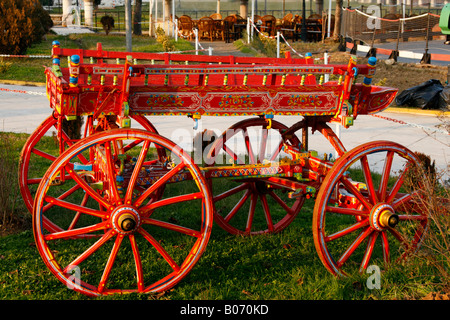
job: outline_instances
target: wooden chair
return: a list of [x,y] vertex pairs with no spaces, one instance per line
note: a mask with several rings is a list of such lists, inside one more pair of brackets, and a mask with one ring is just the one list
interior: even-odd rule
[[211,18],[215,20],[221,20],[223,19],[221,14],[219,13],[214,13],[210,15]]
[[258,15],[254,15],[253,20],[253,22],[255,25],[262,24],[262,17]]
[[231,16],[227,16],[223,21],[223,29],[225,40],[228,43],[237,40],[237,33],[239,33],[235,30],[234,26],[237,20],[236,16],[232,15]]
[[210,17],[203,17],[198,20],[197,24],[199,36],[199,39],[209,38],[211,42],[212,40],[213,42],[214,25],[215,27],[214,20]]
[[184,37],[190,39],[188,40],[192,40],[192,39],[194,24],[192,20],[189,16],[185,15],[182,16],[178,18],[178,22],[179,34]]
[[289,37],[293,38],[294,36],[294,30],[295,26],[294,23],[293,14],[291,13],[287,14],[286,14],[281,21],[280,27],[280,31],[282,32],[285,37]]
[[270,15],[266,15],[262,17],[262,30],[263,32],[267,32],[270,35],[268,36],[273,36],[275,35],[276,19],[274,16]]
[[309,16],[306,20],[307,34],[308,40],[317,41],[319,41],[322,35],[322,16],[318,14],[314,14]]

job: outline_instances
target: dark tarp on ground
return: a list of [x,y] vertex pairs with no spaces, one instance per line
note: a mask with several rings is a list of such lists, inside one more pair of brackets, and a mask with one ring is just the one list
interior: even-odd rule
[[444,87],[439,80],[434,79],[430,79],[418,85],[405,90],[398,94],[395,101],[398,106],[406,105],[414,108],[427,109],[438,109],[445,110],[450,104],[450,86]]

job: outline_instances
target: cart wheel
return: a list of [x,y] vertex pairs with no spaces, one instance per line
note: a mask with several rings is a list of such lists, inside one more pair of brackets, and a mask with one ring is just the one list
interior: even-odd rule
[[[172,142],[156,134],[136,129],[117,129],[95,134],[83,139],[68,149],[55,160],[41,180],[36,194],[33,212],[33,229],[38,250],[48,268],[61,281],[81,293],[93,296],[105,294],[133,292],[159,292],[169,289],[185,277],[199,259],[209,239],[213,216],[213,206],[209,189],[199,169],[187,154]],[[42,228],[45,217],[60,226],[63,231],[53,231]],[[157,147],[165,149],[172,156],[164,162],[159,160]],[[72,178],[62,185],[54,184],[62,172]],[[84,164],[76,164],[81,154],[89,161]],[[164,187],[164,195],[157,191]]]
[[[291,223],[299,212],[305,200],[304,197],[289,198],[289,192],[287,188],[271,184],[267,179],[261,178],[236,179],[210,178],[211,189],[214,195],[215,212],[214,218],[218,225],[231,234],[248,234],[252,235],[266,233],[275,233],[281,231]],[[268,124],[264,118],[252,118],[237,123],[228,129],[211,145],[208,156],[208,164],[221,165],[230,165],[228,160],[236,164],[258,164],[266,160],[273,161],[278,160],[283,156],[288,156],[281,151],[283,144],[281,137],[280,130],[287,130],[286,126],[272,119],[271,129],[266,129]],[[289,144],[298,147],[301,141],[293,134],[289,139],[283,141]],[[223,159],[225,154],[228,159]]]
[[[42,179],[45,171],[40,171],[39,168],[45,168],[45,170],[54,162],[59,155],[59,149],[54,147],[58,145],[57,137],[55,137],[54,144],[50,142],[41,140],[45,135],[50,136],[58,131],[57,125],[58,119],[50,115],[46,120],[44,120],[38,128],[30,135],[22,149],[19,165],[19,182],[21,194],[26,206],[31,214],[33,210],[34,197],[38,185]],[[153,125],[143,116],[134,115],[131,117],[144,127],[144,129],[150,132],[157,132]],[[61,134],[64,144],[65,149],[71,146],[79,140],[71,140],[63,130]],[[61,230],[47,219],[43,219],[44,227],[54,231]],[[89,160],[80,155],[80,162],[85,163]],[[161,152],[161,157],[165,156],[162,149]],[[88,133],[90,130],[86,130]]]
[[416,199],[420,196],[419,185],[411,186],[410,180],[417,170],[418,160],[414,153],[399,144],[386,141],[378,141],[364,144],[348,152],[338,159],[324,180],[318,193],[313,216],[313,232],[316,249],[322,262],[329,271],[335,275],[347,275],[359,269],[360,273],[365,271],[369,264],[382,265],[405,257],[419,247],[429,220]]

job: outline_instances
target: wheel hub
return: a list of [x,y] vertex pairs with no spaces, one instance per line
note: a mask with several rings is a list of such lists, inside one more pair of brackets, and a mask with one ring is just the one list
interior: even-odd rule
[[397,225],[399,221],[399,217],[391,206],[385,203],[380,203],[373,208],[370,214],[370,222],[371,226],[377,230],[381,231],[387,228],[393,228]]
[[116,231],[122,234],[128,234],[134,232],[140,224],[140,217],[138,211],[134,207],[128,206],[122,206],[115,209],[112,214],[111,218],[113,227]]

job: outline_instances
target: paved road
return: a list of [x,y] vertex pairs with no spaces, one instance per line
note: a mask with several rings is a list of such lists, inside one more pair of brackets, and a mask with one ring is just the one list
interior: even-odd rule
[[[378,115],[408,123],[409,125],[401,124],[393,121],[371,116],[359,116],[356,120],[354,126],[349,129],[340,129],[340,137],[347,150],[366,142],[377,140],[388,140],[400,143],[413,151],[419,151],[430,155],[440,169],[449,171],[448,166],[450,162],[450,135],[446,134],[440,130],[436,130],[441,123],[437,116],[383,112]],[[41,122],[52,113],[46,95],[33,95],[0,91],[0,127],[1,131],[32,133]],[[191,138],[195,133],[193,129],[193,120],[183,116],[161,116],[150,119],[160,133],[187,149],[191,149]],[[236,122],[247,117],[203,117],[201,121],[201,127],[213,130],[219,134]],[[318,134],[313,134],[310,139],[310,149],[316,149],[319,153],[330,152],[329,144]],[[22,90],[37,93],[45,93],[45,87],[29,87],[6,85],[0,84],[0,88],[6,88],[10,90]],[[300,117],[288,116],[277,116],[275,119],[289,126],[300,120]]]

